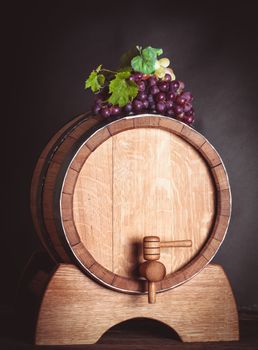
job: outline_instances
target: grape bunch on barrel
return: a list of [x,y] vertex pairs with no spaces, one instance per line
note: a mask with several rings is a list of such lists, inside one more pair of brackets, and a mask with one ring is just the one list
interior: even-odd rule
[[168,58],[157,59],[163,52],[163,50],[150,47],[143,48],[136,45],[136,49],[129,52],[122,56],[120,68],[115,71],[103,68],[101,64],[92,71],[85,83],[85,89],[90,88],[95,95],[95,100],[92,108],[94,115],[100,115],[105,118],[122,116],[126,115],[148,113],[164,115],[181,121],[189,125],[194,124],[194,110],[192,106],[193,97],[191,93],[185,90],[185,85],[182,81],[176,80],[173,70],[169,67],[170,63]]

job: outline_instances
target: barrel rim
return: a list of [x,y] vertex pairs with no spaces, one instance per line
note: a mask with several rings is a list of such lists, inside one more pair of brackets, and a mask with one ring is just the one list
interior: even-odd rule
[[[171,118],[159,115],[147,114],[128,116],[99,125],[92,129],[71,160],[64,177],[62,184],[62,190],[60,191],[58,220],[61,224],[64,237],[75,260],[83,270],[89,274],[96,280],[112,289],[129,293],[142,293],[146,291],[146,286],[144,281],[118,275],[106,269],[95,260],[81,241],[74,243],[74,235],[77,230],[72,220],[65,220],[72,215],[72,194],[66,193],[65,188],[68,181],[74,189],[78,176],[74,176],[74,171],[79,172],[89,155],[106,140],[115,135],[126,130],[137,128],[157,128],[165,130],[180,136],[194,147],[202,155],[210,169],[216,191],[218,208],[215,214],[215,221],[209,237],[200,252],[187,264],[177,271],[169,275],[162,281],[157,284],[157,291],[162,292],[168,290],[186,282],[197,274],[212,260],[219,248],[225,238],[228,229],[231,213],[231,192],[227,173],[223,162],[217,151],[204,136],[192,128],[181,122]],[[75,169],[73,163],[85,145],[90,152],[81,163],[81,167]]]

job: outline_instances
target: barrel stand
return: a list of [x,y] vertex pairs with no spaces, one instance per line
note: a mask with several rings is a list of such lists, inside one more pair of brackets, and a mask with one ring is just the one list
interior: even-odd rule
[[235,341],[239,339],[238,317],[236,305],[230,284],[221,266],[210,264],[191,280],[176,288],[157,294],[157,300],[155,304],[148,304],[147,295],[128,294],[114,291],[100,285],[86,276],[76,266],[69,264],[60,264],[53,273],[43,295],[37,319],[35,341],[36,345],[95,344],[101,336],[114,325],[133,318],[143,317],[157,320],[172,328],[184,342],[229,341]]

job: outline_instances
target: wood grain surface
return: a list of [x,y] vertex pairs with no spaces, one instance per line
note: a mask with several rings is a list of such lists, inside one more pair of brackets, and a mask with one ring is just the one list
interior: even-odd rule
[[192,146],[183,139],[165,130],[157,129],[138,128],[119,133],[111,138],[100,146],[90,155],[80,171],[74,191],[73,204],[73,217],[81,240],[98,263],[117,274],[127,277],[137,277],[138,264],[143,261],[142,252],[142,238],[147,235],[158,235],[162,241],[169,241],[187,239],[193,239],[192,247],[182,248],[167,248],[161,250],[161,261],[165,264],[168,274],[176,271],[192,259],[204,244],[211,230],[215,212],[215,190],[208,167],[203,158]]
[[177,288],[157,295],[157,304],[147,304],[147,295],[131,295],[117,292],[104,288],[87,277],[78,269],[74,266],[61,264],[49,283],[42,302],[38,319],[36,333],[36,344],[40,345],[83,344],[95,343],[109,328],[121,322],[134,318],[142,317],[157,320],[167,325],[177,332],[182,341],[186,342],[221,341],[227,341],[238,340],[239,336],[237,309],[230,285],[224,272],[220,266],[211,264],[194,278]]

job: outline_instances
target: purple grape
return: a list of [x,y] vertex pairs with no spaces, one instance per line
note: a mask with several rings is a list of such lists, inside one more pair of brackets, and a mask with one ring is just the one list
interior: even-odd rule
[[169,83],[165,81],[161,81],[158,85],[158,86],[160,90],[160,91],[167,92],[169,89]]
[[156,96],[155,94],[155,99],[157,102],[164,101],[165,101],[166,98],[166,94],[163,92],[158,93]]
[[168,109],[167,111],[167,115],[171,117],[174,117],[175,115],[174,110],[172,109]]
[[184,108],[184,112],[189,112],[192,108],[192,104],[188,102],[186,102],[183,107]]
[[176,92],[178,90],[179,86],[179,82],[175,80],[171,82],[170,82],[169,86],[169,90],[172,92]]
[[173,101],[171,100],[167,100],[166,104],[166,108],[169,110],[170,109],[172,109],[173,105]]
[[187,116],[191,116],[194,115],[194,111],[193,108],[191,109],[187,112],[186,113]]
[[181,121],[183,121],[185,117],[185,115],[182,111],[182,113],[176,115],[177,119]]
[[135,80],[134,74],[133,76],[132,74],[129,78],[129,82],[130,81],[134,82]]
[[128,103],[124,108],[125,113],[130,114],[128,113],[132,112],[132,103]]
[[137,96],[137,99],[141,101],[143,101],[147,99],[147,95],[144,91],[140,91]]
[[167,82],[170,82],[171,80],[171,75],[169,74],[165,74],[164,80]]
[[107,118],[110,116],[110,112],[109,108],[105,107],[103,108],[102,108],[100,113],[102,117]]
[[183,121],[188,124],[193,124],[194,120],[194,116],[193,115],[191,116],[184,116]]
[[153,76],[152,76],[148,79],[148,83],[150,87],[156,85],[157,81],[155,77]]
[[146,98],[143,102],[142,100],[144,109],[148,109],[149,105],[148,99],[147,101]]
[[134,112],[138,112],[142,110],[143,109],[143,105],[142,101],[135,99],[133,102],[133,108]]
[[[191,125],[194,124],[195,120],[195,117],[193,116],[189,117],[188,116],[188,121]],[[191,119],[192,120],[189,119],[190,117]]]
[[122,114],[121,113],[121,108],[118,106],[115,105],[111,107],[110,110],[110,114],[114,116]]
[[181,96],[185,98],[187,102],[192,102],[193,101],[193,97],[191,93],[189,92],[183,92]]
[[152,95],[155,95],[159,93],[160,91],[158,87],[156,86],[158,85],[153,85],[155,86],[152,86],[150,90]]
[[174,93],[170,91],[171,92],[168,92],[166,96],[167,98],[167,100],[173,100],[175,98],[175,94]]
[[165,112],[166,108],[166,106],[164,102],[159,102],[156,104],[156,108],[157,112],[161,113]]
[[135,72],[137,73],[134,73],[134,80],[137,81],[142,79],[143,75],[143,74],[139,72]]
[[139,91],[144,91],[146,87],[145,82],[143,81],[139,81],[141,82],[137,82],[138,87]]
[[176,99],[176,101],[178,104],[183,106],[185,104],[186,100],[182,95],[178,95]]
[[100,113],[101,107],[100,105],[95,105],[92,110],[94,114],[94,115],[98,115]]
[[174,110],[177,115],[181,113],[183,113],[183,107],[179,105],[176,105],[174,108]]

